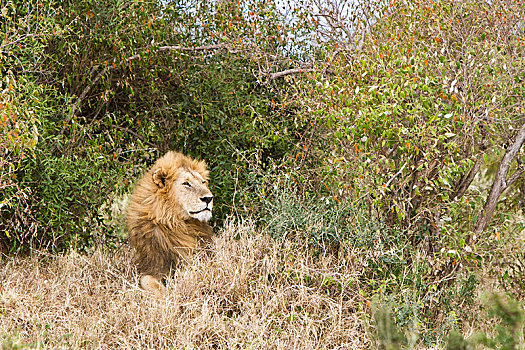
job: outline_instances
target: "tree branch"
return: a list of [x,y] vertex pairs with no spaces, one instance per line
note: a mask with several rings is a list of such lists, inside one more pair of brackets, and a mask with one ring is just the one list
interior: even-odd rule
[[506,188],[510,187],[511,186],[524,174],[525,174],[525,169],[519,169],[513,173],[506,182]]
[[361,33],[361,37],[360,40],[355,49],[357,53],[358,52],[361,52],[365,41],[366,30],[366,26],[363,26]]
[[152,143],[147,140],[141,135],[137,133],[132,130],[125,127],[122,127],[117,125],[116,128],[125,132],[129,133],[134,136],[136,137],[146,144],[155,149],[159,150],[159,146],[156,144]]
[[[523,169],[518,170],[506,181],[507,174],[513,160],[516,156],[525,141],[525,124],[523,124],[518,132],[514,142],[507,150],[500,164],[492,187],[483,209],[479,216],[473,234],[478,235],[484,231],[488,226],[496,207],[500,196],[502,192],[515,182],[523,173]],[[472,239],[473,240],[477,239],[475,235]],[[471,240],[469,236],[469,241]]]
[[465,193],[474,179],[477,173],[478,173],[481,166],[481,162],[480,158],[478,158],[469,172],[466,176],[464,175],[457,184],[455,192],[452,197],[455,200],[459,200]]
[[405,162],[401,168],[390,178],[384,186],[386,188],[388,188],[392,182],[396,177],[402,173],[407,164],[407,162]]
[[216,50],[229,49],[229,46],[224,44],[217,44],[215,45],[196,46],[194,47],[189,46],[189,47],[177,45],[171,46],[162,46],[157,49],[160,51],[201,51]]
[[21,36],[15,40],[8,42],[4,44],[0,45],[0,49],[16,44],[16,43],[24,40],[31,37],[40,37],[44,36],[45,37],[49,35],[47,34],[26,34]]
[[314,72],[318,70],[314,68],[295,68],[293,69],[289,69],[282,71],[274,73],[268,74],[268,79],[272,80],[288,75],[301,73],[305,73]]
[[[96,77],[94,78],[93,82],[85,87],[81,94],[73,105],[69,114],[68,118],[66,119],[66,123],[68,123],[73,117],[77,109],[82,101],[89,92],[94,85],[101,79],[103,75],[107,73],[112,67],[108,65],[98,73]],[[65,127],[65,125],[64,124],[63,131]]]

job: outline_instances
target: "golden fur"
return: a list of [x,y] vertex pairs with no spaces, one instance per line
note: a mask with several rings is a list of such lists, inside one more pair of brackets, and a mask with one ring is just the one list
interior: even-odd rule
[[135,251],[135,256],[139,271],[142,275],[141,282],[142,287],[159,295],[163,294],[164,288],[160,281],[180,259],[188,257],[190,252],[197,247],[198,242],[202,240],[209,241],[213,234],[211,226],[207,222],[211,217],[213,202],[213,196],[207,185],[209,173],[204,162],[194,160],[179,153],[170,151],[156,162],[143,177],[139,180],[131,197],[127,212],[127,225],[131,244]]

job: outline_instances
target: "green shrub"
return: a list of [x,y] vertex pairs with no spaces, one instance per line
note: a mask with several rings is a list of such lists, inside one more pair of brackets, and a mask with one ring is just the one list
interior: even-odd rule
[[470,317],[467,306],[474,304],[478,282],[474,271],[467,268],[461,268],[454,256],[443,254],[426,254],[428,241],[420,240],[415,245],[413,237],[423,234],[401,227],[388,225],[371,215],[366,205],[360,200],[349,197],[342,201],[336,200],[327,193],[322,198],[316,197],[306,191],[303,195],[298,187],[284,180],[273,178],[274,188],[268,192],[268,188],[258,189],[261,196],[261,215],[260,223],[264,231],[278,240],[290,240],[308,243],[308,249],[312,249],[319,256],[328,255],[344,257],[345,250],[357,253],[365,268],[358,273],[362,296],[368,300],[378,299],[387,304],[395,324],[401,327],[412,327],[418,335],[417,340],[428,346],[439,343],[446,337],[450,330],[458,326],[461,321]]
[[383,227],[378,221],[370,220],[365,208],[357,203],[347,202],[338,202],[329,196],[320,198],[310,195],[302,195],[290,184],[267,190],[273,191],[262,198],[261,223],[268,234],[277,239],[296,239],[308,241],[310,247],[324,253],[336,252],[343,243],[360,248],[368,248],[374,245],[375,241],[379,239]]
[[0,344],[2,350],[8,350],[37,349],[42,349],[42,344],[38,342],[36,343],[25,343],[20,340],[18,334],[11,335],[0,335]]
[[[523,334],[524,318],[523,306],[511,299],[506,299],[493,295],[486,300],[485,304],[489,309],[488,315],[480,314],[477,318],[479,324],[489,324],[489,332],[493,332],[492,336],[484,332],[478,331],[466,339],[457,329],[455,325],[441,335],[441,339],[446,339],[446,349],[457,350],[478,349],[481,344],[484,348],[514,350],[512,349],[521,349],[524,344]],[[379,344],[379,348],[386,349],[399,349],[414,348],[414,340],[422,336],[417,329],[404,327],[397,322],[389,306],[378,303],[375,307],[374,313],[375,329],[375,334]]]

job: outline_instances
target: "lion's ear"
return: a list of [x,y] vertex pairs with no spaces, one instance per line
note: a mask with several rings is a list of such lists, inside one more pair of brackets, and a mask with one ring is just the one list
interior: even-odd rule
[[160,188],[164,188],[166,185],[167,172],[163,168],[159,168],[155,170],[152,176],[153,180],[154,183]]

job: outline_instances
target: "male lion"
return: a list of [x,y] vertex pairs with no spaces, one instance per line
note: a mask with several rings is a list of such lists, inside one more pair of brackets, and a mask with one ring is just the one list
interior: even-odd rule
[[207,185],[209,173],[204,162],[194,160],[179,153],[170,151],[156,162],[148,172],[139,180],[131,197],[127,212],[127,225],[130,237],[130,242],[135,251],[135,256],[139,271],[142,275],[140,282],[142,288],[153,293],[158,296],[164,295],[165,289],[160,279],[168,274],[170,270],[180,258],[186,258],[201,240],[210,241],[213,233],[211,226],[206,222],[212,217],[213,196]]

